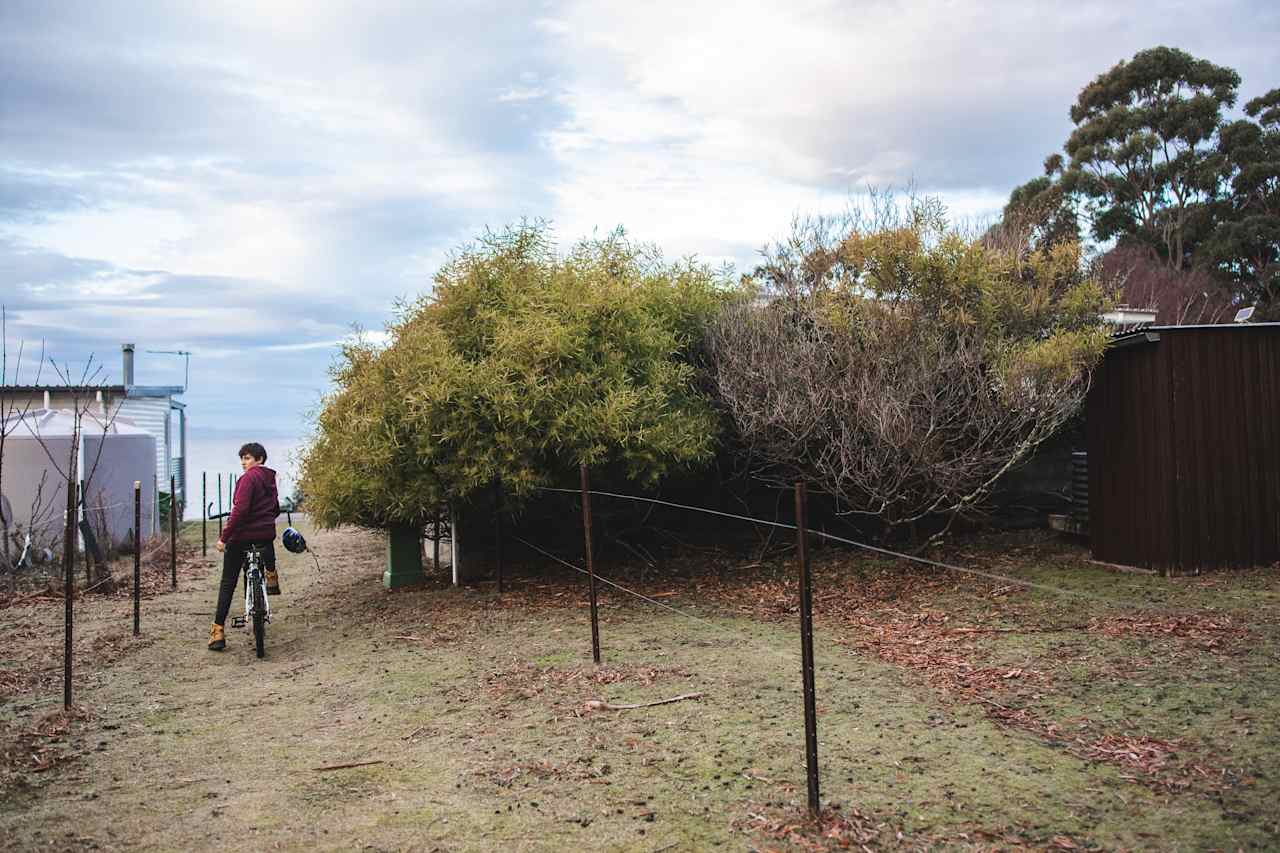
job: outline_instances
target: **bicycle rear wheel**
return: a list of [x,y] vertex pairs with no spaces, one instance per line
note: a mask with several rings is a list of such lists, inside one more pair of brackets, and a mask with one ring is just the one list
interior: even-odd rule
[[265,653],[265,620],[266,604],[261,583],[256,583],[252,591],[253,611],[253,631],[257,658],[263,658]]

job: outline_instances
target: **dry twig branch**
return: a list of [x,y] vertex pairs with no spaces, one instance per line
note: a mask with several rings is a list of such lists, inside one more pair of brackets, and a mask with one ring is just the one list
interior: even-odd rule
[[607,711],[613,711],[637,709],[669,704],[685,700],[701,698],[705,695],[701,691],[679,695],[671,698],[642,703],[626,704],[613,704],[600,700],[588,700],[585,704],[586,709],[592,711],[602,710]]
[[370,761],[349,763],[310,768],[314,772],[323,772],[344,769],[355,768],[386,763],[382,760],[374,760]]

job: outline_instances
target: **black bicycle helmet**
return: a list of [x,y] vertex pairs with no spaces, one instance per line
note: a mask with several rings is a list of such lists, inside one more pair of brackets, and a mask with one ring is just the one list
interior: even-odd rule
[[303,553],[307,548],[306,542],[302,534],[292,527],[288,527],[282,534],[282,542],[286,550],[292,553]]

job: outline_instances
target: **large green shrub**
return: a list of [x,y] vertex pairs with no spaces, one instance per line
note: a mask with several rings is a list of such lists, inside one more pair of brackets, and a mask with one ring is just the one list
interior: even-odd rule
[[580,243],[566,255],[557,254],[543,226],[524,226],[489,235],[461,251],[437,274],[435,292],[408,307],[390,330],[390,345],[381,350],[359,342],[347,347],[334,374],[336,388],[319,413],[315,438],[303,463],[303,483],[310,510],[321,524],[355,523],[375,527],[423,523],[442,502],[467,500],[498,479],[517,501],[539,485],[574,483],[580,461],[642,485],[652,485],[672,471],[707,463],[715,451],[719,423],[706,394],[697,387],[697,364],[705,328],[729,291],[727,276],[690,261],[669,263],[652,248],[633,244],[620,233]]

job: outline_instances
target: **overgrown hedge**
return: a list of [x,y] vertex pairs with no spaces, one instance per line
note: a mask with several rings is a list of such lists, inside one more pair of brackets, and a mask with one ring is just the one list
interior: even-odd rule
[[[940,206],[926,202],[878,207],[876,216],[812,221],[770,252],[753,275],[740,280],[692,261],[670,262],[619,232],[559,253],[542,225],[514,227],[465,247],[437,274],[434,291],[401,311],[385,349],[358,342],[345,347],[302,469],[309,510],[320,524],[423,525],[441,504],[467,505],[500,481],[512,509],[528,499],[538,486],[572,484],[580,462],[591,465],[595,482],[641,490],[730,454],[767,482],[803,476],[844,511],[878,518],[887,529],[967,509],[1079,406],[1090,371],[1105,347],[1103,290],[1085,274],[1076,243],[1035,250],[963,236],[948,226]],[[763,292],[780,296],[767,309],[754,297]]]
[[703,332],[720,306],[735,292],[726,274],[691,261],[668,263],[654,248],[636,244],[620,233],[580,243],[561,256],[542,225],[526,225],[490,235],[459,252],[437,275],[435,291],[407,308],[390,328],[391,342],[384,350],[361,342],[346,347],[333,374],[336,388],[319,414],[315,439],[303,463],[303,479],[309,510],[320,524],[354,523],[375,527],[422,524],[444,501],[467,501],[500,479],[505,492],[518,503],[537,485],[573,483],[581,461],[641,486],[654,485],[671,471],[705,465],[716,451],[721,421],[698,381]]

